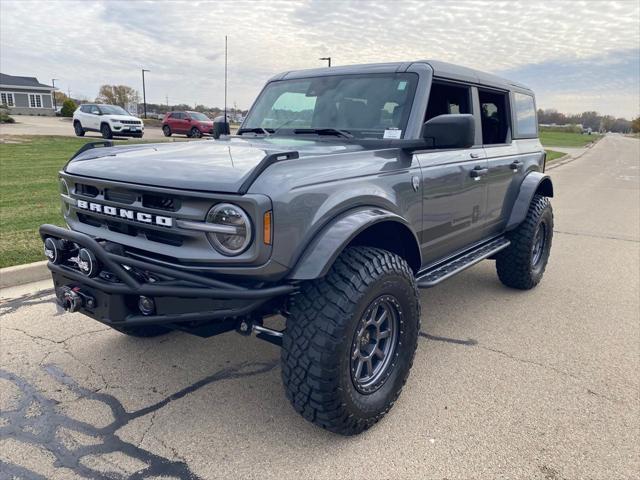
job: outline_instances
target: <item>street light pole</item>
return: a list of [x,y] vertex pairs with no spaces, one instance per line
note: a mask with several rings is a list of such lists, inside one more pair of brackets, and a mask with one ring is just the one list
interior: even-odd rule
[[143,92],[143,100],[144,116],[145,120],[147,118],[146,103],[146,99],[145,80],[145,72],[150,72],[149,70],[143,69],[142,70],[142,74]]
[[54,113],[57,109],[57,106],[55,92],[55,81],[58,79],[52,79],[52,85],[53,89],[52,93],[53,97]]
[[331,67],[331,57],[322,57],[318,59],[321,60],[326,60],[328,63],[328,67]]

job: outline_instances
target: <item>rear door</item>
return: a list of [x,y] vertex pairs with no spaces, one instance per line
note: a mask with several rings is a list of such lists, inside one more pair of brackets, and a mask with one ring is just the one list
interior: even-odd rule
[[187,130],[186,126],[187,124],[185,113],[181,112],[175,112],[172,119],[175,126],[171,129],[177,133],[185,134]]
[[[482,239],[486,204],[486,185],[487,163],[484,150],[480,144],[480,137],[476,131],[476,145],[468,149],[442,150],[421,153],[417,155],[422,171],[423,213],[423,229],[421,233],[421,246],[424,264],[428,264],[454,253]],[[472,91],[470,86],[464,84],[444,82],[434,82],[432,86],[425,121],[442,114],[461,113],[473,113]]]
[[510,191],[518,188],[525,174],[525,169],[516,143],[512,141],[513,133],[510,97],[509,92],[478,87],[478,109],[481,119],[482,142],[487,159],[489,172],[487,182],[486,235],[501,233],[508,218],[513,199]]
[[101,118],[100,113],[100,108],[96,105],[91,105],[89,109],[89,113],[86,115],[87,119],[88,127],[99,131]]

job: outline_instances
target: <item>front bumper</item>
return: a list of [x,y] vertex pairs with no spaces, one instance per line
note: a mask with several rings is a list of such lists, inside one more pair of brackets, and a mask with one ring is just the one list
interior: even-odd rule
[[[52,273],[59,304],[63,301],[62,292],[72,290],[89,301],[81,301],[77,310],[103,323],[120,328],[145,325],[195,324],[217,320],[226,320],[247,315],[263,307],[272,300],[285,296],[296,291],[297,286],[289,284],[266,286],[261,284],[239,285],[205,275],[183,271],[128,257],[120,245],[100,241],[85,234],[50,225],[42,225],[39,230],[43,243],[48,237],[62,242],[66,249],[62,249],[47,264]],[[82,248],[89,250],[96,260],[97,268],[88,276],[80,270],[79,253]],[[138,305],[141,296],[154,300],[155,307],[152,313],[144,315]]]
[[138,136],[142,137],[144,133],[144,125],[132,125],[116,123],[112,123],[110,126],[113,134],[117,136]]

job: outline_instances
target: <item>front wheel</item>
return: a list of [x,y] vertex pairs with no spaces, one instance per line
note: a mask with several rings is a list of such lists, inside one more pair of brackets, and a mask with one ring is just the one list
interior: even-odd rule
[[200,138],[202,137],[202,133],[198,128],[194,127],[190,130],[189,137],[194,138]]
[[103,125],[102,123],[100,130],[103,139],[111,139],[112,137],[112,132],[110,127],[108,124],[104,123]]
[[365,247],[353,247],[343,252],[325,277],[303,284],[300,293],[293,298],[282,347],[282,376],[287,396],[293,406],[304,418],[330,431],[345,435],[357,434],[371,427],[389,411],[398,397],[411,369],[417,344],[420,322],[420,307],[417,287],[412,271],[401,257],[383,250]]
[[85,131],[80,122],[79,121],[75,121],[74,124],[74,131],[76,136],[81,137],[85,135]]
[[496,266],[498,277],[503,284],[509,287],[524,290],[532,289],[541,281],[549,259],[553,233],[553,214],[551,205],[548,198],[536,194],[531,203],[525,220],[514,230],[506,234],[511,242],[510,246],[500,252],[496,256]]

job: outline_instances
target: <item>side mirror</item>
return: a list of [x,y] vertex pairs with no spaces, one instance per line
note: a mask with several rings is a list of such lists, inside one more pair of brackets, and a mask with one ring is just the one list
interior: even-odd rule
[[433,118],[424,123],[422,130],[422,138],[430,144],[432,148],[468,148],[474,145],[475,137],[475,121],[473,115],[469,114],[444,114]]
[[229,124],[226,120],[225,115],[214,118],[213,123],[213,132],[212,134],[215,139],[217,139],[222,135],[230,135],[230,129]]

